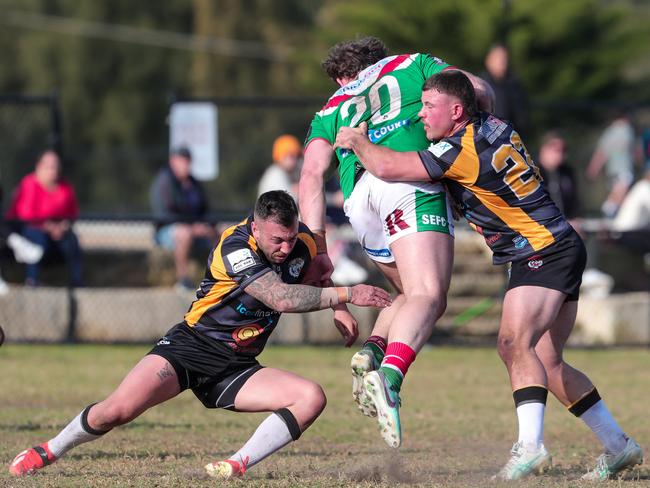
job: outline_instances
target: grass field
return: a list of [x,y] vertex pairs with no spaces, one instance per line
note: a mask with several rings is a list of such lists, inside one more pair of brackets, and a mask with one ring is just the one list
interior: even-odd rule
[[[250,470],[245,480],[233,482],[234,486],[300,487],[305,486],[414,486],[469,487],[491,485],[487,480],[507,458],[516,433],[516,419],[505,370],[493,349],[435,348],[421,352],[404,385],[402,416],[404,439],[402,449],[390,450],[381,440],[374,421],[359,415],[350,397],[348,368],[350,351],[342,348],[271,347],[260,357],[263,364],[289,369],[320,382],[330,401],[321,418],[296,442]],[[202,473],[204,463],[227,457],[245,441],[264,416],[207,410],[189,392],[144,414],[130,425],[115,430],[99,441],[76,448],[60,461],[32,477],[17,479],[10,477],[5,467],[19,451],[50,438],[85,406],[106,396],[148,348],[141,346],[49,346],[5,345],[0,350],[0,459],[5,466],[0,473],[0,486],[75,486],[82,487],[147,486],[214,486],[219,484]],[[646,349],[568,352],[569,361],[588,372],[619,421],[647,450],[650,445],[650,424],[648,420],[650,355]],[[585,426],[549,397],[545,441],[555,461],[550,473],[520,483],[515,486],[590,486],[574,481],[592,464],[599,453],[599,444]],[[604,486],[650,486],[650,468],[645,464],[621,481],[610,481]]]

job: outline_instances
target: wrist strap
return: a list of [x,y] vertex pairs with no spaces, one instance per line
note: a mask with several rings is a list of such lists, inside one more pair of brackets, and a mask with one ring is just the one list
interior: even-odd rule
[[312,232],[314,241],[316,245],[317,254],[327,254],[327,244],[325,234],[325,230],[318,229],[313,231]]
[[338,302],[339,304],[344,303],[349,303],[351,300],[351,289],[348,287],[335,287],[336,290],[338,298]]

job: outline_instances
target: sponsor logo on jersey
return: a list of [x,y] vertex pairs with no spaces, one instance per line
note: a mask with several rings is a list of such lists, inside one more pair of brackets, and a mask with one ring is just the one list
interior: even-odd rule
[[295,259],[294,259],[288,263],[288,269],[290,276],[297,279],[305,263],[305,261],[301,258],[297,258]]
[[449,143],[444,141],[442,141],[435,144],[431,144],[427,150],[436,157],[440,157],[454,147]]
[[425,214],[421,216],[422,224],[439,226],[443,227],[447,227],[448,223],[446,218],[439,215],[431,214]]
[[231,266],[234,273],[240,272],[255,265],[255,260],[252,255],[251,251],[248,249],[240,249],[230,253],[226,256]]
[[410,120],[408,119],[393,122],[383,127],[369,130],[368,136],[371,142],[375,143],[383,138],[390,133],[402,127],[410,126]]
[[164,335],[157,343],[157,345],[168,345],[172,342],[165,336]]
[[491,246],[499,240],[502,236],[501,232],[497,232],[497,233],[490,236],[484,236],[484,238],[486,242],[489,246]]
[[372,249],[365,247],[364,248],[364,249],[369,255],[377,257],[390,257],[391,253],[389,249]]
[[507,124],[504,122],[491,115],[481,124],[478,132],[491,144],[506,130]]
[[260,318],[269,317],[278,314],[279,312],[272,310],[251,310],[247,308],[244,304],[240,302],[235,306],[235,310],[239,313],[246,316],[250,316]]
[[528,240],[524,237],[522,236],[518,236],[511,240],[512,241],[516,249],[522,249],[528,244]]
[[540,256],[534,256],[530,258],[529,259],[527,265],[529,269],[534,271],[537,270],[542,267],[544,263]]
[[236,343],[240,346],[246,346],[248,345],[264,332],[264,328],[263,328],[256,324],[251,324],[249,325],[243,326],[236,329],[232,332],[232,337]]

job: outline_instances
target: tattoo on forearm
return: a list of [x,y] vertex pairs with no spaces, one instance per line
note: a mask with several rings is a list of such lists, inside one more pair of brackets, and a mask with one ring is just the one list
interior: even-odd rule
[[273,272],[269,272],[251,283],[246,288],[246,292],[271,307],[276,308],[280,308],[297,312],[310,311],[326,308],[321,302],[322,292],[321,288],[304,285],[289,285],[281,281],[279,277]]
[[171,369],[169,364],[166,364],[161,370],[157,372],[157,376],[158,376],[161,382],[164,382],[166,378],[171,377],[175,374],[174,373]]

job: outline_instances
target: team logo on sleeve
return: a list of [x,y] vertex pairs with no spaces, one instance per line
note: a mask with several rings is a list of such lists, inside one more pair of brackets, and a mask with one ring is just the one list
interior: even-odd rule
[[441,157],[445,153],[454,147],[450,143],[442,141],[435,144],[431,144],[427,150],[436,157]]
[[479,133],[483,135],[487,141],[491,144],[504,132],[507,127],[506,123],[498,119],[491,114],[482,124],[479,129]]
[[301,258],[296,258],[289,262],[288,267],[288,269],[290,276],[297,279],[305,263],[305,261]]
[[232,333],[232,337],[236,343],[240,346],[246,346],[253,342],[265,329],[256,324],[251,324],[235,329]]
[[230,253],[226,256],[232,268],[233,272],[237,273],[251,267],[255,265],[255,260],[250,250],[248,249],[240,249]]

